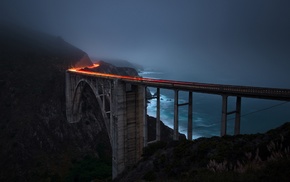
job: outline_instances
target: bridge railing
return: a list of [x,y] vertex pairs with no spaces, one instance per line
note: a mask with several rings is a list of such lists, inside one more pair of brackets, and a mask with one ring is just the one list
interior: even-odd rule
[[111,79],[117,79],[121,81],[133,83],[138,84],[142,84],[148,86],[163,88],[182,90],[196,92],[224,95],[224,94],[231,95],[238,95],[244,97],[261,98],[265,99],[282,100],[290,100],[290,89],[272,88],[261,87],[245,86],[230,85],[220,84],[200,83],[196,82],[186,82],[171,80],[164,80],[147,78],[127,76],[116,75],[110,74],[100,73],[85,71],[67,71],[72,73],[104,78]]

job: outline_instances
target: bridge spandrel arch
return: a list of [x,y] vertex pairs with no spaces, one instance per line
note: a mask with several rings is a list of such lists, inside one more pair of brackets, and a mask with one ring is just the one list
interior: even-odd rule
[[[110,118],[107,116],[110,116],[106,113],[109,112],[110,103],[109,98],[110,100],[110,94],[109,89],[105,89],[104,84],[105,86],[104,82],[99,81],[101,80],[96,80],[80,78],[76,83],[74,87],[74,93],[72,93],[71,110],[69,115],[71,115],[71,120],[68,122],[74,123],[79,122],[82,118],[81,105],[81,97],[83,93],[84,87],[88,87],[92,90],[100,108],[101,113],[103,117],[104,123],[105,121],[106,130],[110,139],[110,143],[112,143],[110,127]],[[110,84],[105,84],[108,85]]]

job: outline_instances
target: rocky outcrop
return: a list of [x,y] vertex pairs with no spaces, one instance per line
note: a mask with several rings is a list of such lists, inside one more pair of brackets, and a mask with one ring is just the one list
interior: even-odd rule
[[[144,70],[143,66],[140,65],[135,63],[130,62],[125,60],[117,59],[102,59],[102,61],[110,64],[115,66],[116,67],[122,67],[133,68],[138,71],[140,71]],[[98,62],[101,60],[95,59],[91,59],[95,61],[92,62]]]
[[120,75],[127,76],[132,76],[139,77],[138,73],[134,68],[126,67],[117,67],[109,63],[102,61],[97,61],[93,63],[99,64],[99,66],[94,68],[90,68],[86,67],[82,69],[96,72],[105,73]]
[[[161,121],[160,124],[160,129],[161,131],[160,136],[160,140],[165,142],[172,141],[173,139],[173,129],[172,129],[167,126]],[[156,118],[152,117],[147,115],[148,131],[148,141],[154,141],[156,138]],[[179,140],[185,140],[186,138],[187,137],[183,134],[179,133]]]
[[91,60],[87,54],[83,54],[85,55],[75,64],[71,66],[74,67],[78,67],[76,68],[80,67],[93,66],[93,64]]

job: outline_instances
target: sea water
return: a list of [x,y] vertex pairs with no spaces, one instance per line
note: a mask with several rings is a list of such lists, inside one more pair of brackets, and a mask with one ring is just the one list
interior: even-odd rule
[[[248,134],[262,132],[275,128],[286,122],[290,122],[290,106],[289,102],[258,99],[248,98],[242,98],[241,119],[241,134]],[[197,93],[193,93],[193,130],[192,138],[194,139],[202,137],[220,136],[221,123],[222,99],[220,95]],[[160,89],[160,118],[164,123],[171,128],[173,128],[174,121],[174,91],[169,89]],[[188,116],[188,105],[180,106],[178,111],[179,115],[178,119],[179,123],[179,131],[187,136]],[[162,79],[173,79],[170,75],[164,72],[149,70],[151,71],[146,71],[140,72],[140,76],[149,78]],[[147,114],[156,118],[156,107],[157,99],[150,99],[147,108]],[[228,115],[227,130],[227,134],[232,135],[234,134],[234,119],[235,115]],[[188,92],[183,91],[179,91],[179,104],[188,102]],[[236,97],[228,97],[228,111],[235,110],[235,105]],[[156,93],[156,88],[148,87],[152,95]],[[186,80],[178,80],[182,82]],[[194,82],[196,80],[190,80]]]

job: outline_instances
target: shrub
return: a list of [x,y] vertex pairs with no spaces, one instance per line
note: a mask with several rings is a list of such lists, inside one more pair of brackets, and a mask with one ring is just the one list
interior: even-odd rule
[[146,173],[145,174],[143,177],[144,180],[149,181],[154,181],[156,179],[156,175],[154,171],[150,171]]
[[159,141],[148,145],[147,147],[143,148],[143,156],[146,157],[152,156],[157,150],[162,149],[166,147],[167,143],[162,141]]

